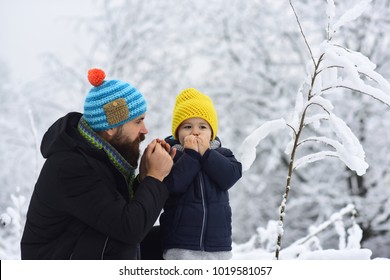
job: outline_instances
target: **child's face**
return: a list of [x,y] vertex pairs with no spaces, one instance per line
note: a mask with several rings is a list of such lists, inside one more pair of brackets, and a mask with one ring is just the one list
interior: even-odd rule
[[212,132],[211,128],[207,121],[201,118],[191,118],[182,122],[179,127],[177,131],[177,135],[180,143],[184,146],[184,138],[190,135],[194,136],[199,137],[204,140],[209,142],[211,140]]

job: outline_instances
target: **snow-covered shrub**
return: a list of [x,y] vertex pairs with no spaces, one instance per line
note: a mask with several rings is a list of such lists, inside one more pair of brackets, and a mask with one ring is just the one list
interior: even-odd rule
[[0,259],[20,259],[20,242],[23,230],[24,223],[25,219],[26,207],[27,206],[25,197],[19,193],[18,189],[16,194],[11,194],[10,196],[12,203],[13,207],[7,207],[6,212],[0,215]]
[[[362,231],[355,220],[356,210],[354,205],[350,204],[345,207],[338,212],[331,215],[329,219],[317,226],[310,226],[308,235],[297,240],[287,247],[280,251],[280,259],[370,259],[372,252],[367,249],[361,249]],[[250,240],[242,244],[234,244],[233,249],[233,259],[246,259],[250,258],[257,259],[273,259],[272,252],[277,245],[275,237],[280,229],[279,221],[269,221],[266,228],[258,227],[257,233],[250,238]],[[332,227],[339,237],[339,245],[338,249],[324,250],[321,244],[321,234],[325,231],[332,231]]]

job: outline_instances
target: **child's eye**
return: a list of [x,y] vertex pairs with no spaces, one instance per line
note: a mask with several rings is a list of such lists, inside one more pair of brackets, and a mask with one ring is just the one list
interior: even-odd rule
[[186,125],[182,127],[185,129],[190,129],[192,127],[190,125]]
[[200,125],[200,129],[207,129],[207,126],[202,125],[201,127]]

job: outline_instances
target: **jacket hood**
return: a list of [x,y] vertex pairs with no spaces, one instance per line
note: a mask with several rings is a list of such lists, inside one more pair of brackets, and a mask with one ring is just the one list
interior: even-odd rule
[[52,154],[58,152],[69,150],[73,150],[80,142],[76,140],[81,138],[78,136],[77,125],[82,115],[81,113],[72,112],[61,118],[56,121],[48,130],[44,135],[42,140],[41,147],[41,152],[44,158],[48,158]]

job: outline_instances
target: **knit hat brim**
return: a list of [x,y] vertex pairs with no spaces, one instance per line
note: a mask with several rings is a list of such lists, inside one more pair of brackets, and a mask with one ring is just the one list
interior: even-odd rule
[[188,119],[197,117],[206,120],[209,124],[211,128],[212,132],[212,137],[211,141],[215,139],[218,131],[218,122],[217,113],[215,109],[211,99],[207,96],[203,94],[195,89],[190,88],[183,91],[178,95],[176,99],[176,103],[174,108],[172,122],[172,134],[175,139],[177,139],[177,131],[179,127],[182,122]]
[[140,116],[146,112],[147,108],[146,101],[142,94],[134,87],[130,84],[119,80],[97,80],[100,79],[104,79],[105,75],[100,69],[93,69],[97,70],[94,77],[93,73],[89,73],[89,80],[94,86],[88,93],[84,105],[84,118],[94,131],[99,131],[106,130],[117,127]]

